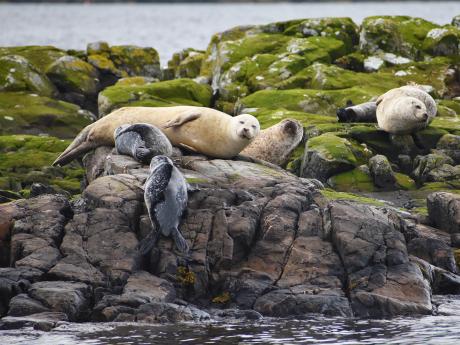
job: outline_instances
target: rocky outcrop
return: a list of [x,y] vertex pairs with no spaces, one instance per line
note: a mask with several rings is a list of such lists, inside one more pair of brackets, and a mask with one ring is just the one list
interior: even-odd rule
[[[177,156],[174,161],[182,170],[190,186],[188,210],[181,224],[181,231],[191,247],[190,256],[177,254],[172,239],[162,237],[150,254],[142,258],[136,248],[150,230],[150,221],[144,207],[142,185],[147,175],[147,168],[129,158],[102,149],[86,161],[89,184],[80,198],[70,205],[63,196],[43,195],[11,204],[8,228],[11,232],[12,266],[6,271],[8,294],[2,294],[3,315],[8,314],[7,323],[18,318],[22,320],[46,313],[64,313],[68,320],[170,322],[208,319],[215,308],[252,310],[266,316],[286,316],[319,313],[327,315],[382,317],[431,312],[431,284],[441,284],[442,280],[428,280],[417,265],[409,259],[407,242],[415,256],[422,245],[416,246],[413,238],[406,240],[407,222],[396,211],[347,201],[330,201],[323,196],[320,182],[296,177],[281,169],[241,160],[209,160],[200,156]],[[442,259],[438,247],[433,247],[431,258],[424,258],[444,272],[443,279],[456,277],[449,260]]]
[[451,234],[452,245],[456,247],[460,247],[460,196],[456,194],[441,192],[437,192],[430,194],[427,198],[427,203],[430,220],[436,226]]

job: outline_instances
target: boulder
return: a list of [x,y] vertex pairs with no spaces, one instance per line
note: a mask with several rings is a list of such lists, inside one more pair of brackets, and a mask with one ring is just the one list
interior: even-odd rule
[[423,49],[431,55],[436,56],[441,56],[458,55],[459,50],[460,36],[460,29],[455,26],[445,26],[440,28],[435,28],[431,30],[427,33],[426,37],[423,43]]
[[26,91],[49,97],[56,96],[57,92],[56,88],[47,77],[38,71],[28,60],[21,56],[17,55],[6,55],[0,57],[0,91]]
[[98,99],[99,115],[103,116],[118,108],[125,106],[154,106],[158,107],[183,105],[202,106],[209,106],[211,99],[211,88],[207,85],[199,84],[189,79],[178,79],[142,85],[117,85],[107,88],[99,94]]
[[369,160],[369,169],[374,181],[374,184],[378,187],[384,189],[394,189],[396,182],[396,178],[392,169],[391,165],[386,157],[382,155],[376,155]]
[[427,200],[427,204],[430,221],[437,227],[453,235],[460,233],[460,195],[444,192],[435,192],[428,195]]
[[169,79],[188,78],[195,78],[199,76],[201,68],[202,63],[204,59],[204,51],[198,50],[192,48],[188,48],[176,53],[175,53],[170,61],[168,61],[168,68],[163,72],[171,74]]
[[419,182],[423,183],[431,180],[438,177],[436,176],[442,173],[437,174],[436,171],[432,172],[434,170],[440,168],[445,165],[453,164],[453,160],[449,157],[445,155],[436,153],[432,153],[425,156],[417,156],[414,161],[414,168],[413,175]]
[[304,177],[314,178],[324,182],[333,175],[352,169],[365,161],[369,152],[366,152],[364,148],[348,140],[329,133],[327,133],[311,139],[307,141],[301,167],[301,176]]
[[436,150],[440,153],[446,155],[452,159],[455,164],[460,164],[460,136],[451,134],[446,134],[440,138],[436,146]]

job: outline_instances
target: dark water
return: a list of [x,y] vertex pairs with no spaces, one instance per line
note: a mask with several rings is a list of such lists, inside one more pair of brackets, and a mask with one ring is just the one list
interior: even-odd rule
[[367,3],[335,2],[317,3],[293,3],[237,4],[233,3],[215,4],[116,4],[0,4],[0,46],[33,45],[53,45],[66,49],[85,49],[87,43],[102,40],[106,41],[113,45],[120,44],[132,44],[155,47],[159,52],[163,66],[173,53],[188,47],[205,49],[214,33],[223,31],[238,25],[261,24],[291,19],[336,16],[349,16],[358,24],[366,17],[373,15],[407,15],[421,17],[439,24],[446,24],[451,22],[453,16],[460,14],[460,1],[450,2],[442,1],[420,2],[389,2],[384,1]]
[[267,318],[257,321],[214,321],[199,325],[191,323],[175,325],[103,324],[64,324],[49,332],[36,331],[31,328],[8,331],[0,331],[0,344],[17,345],[94,345],[157,344],[168,345],[183,344],[190,345],[213,344],[227,345],[234,344],[244,345],[249,344],[342,344],[437,344],[456,345],[460,344],[460,300],[456,297],[450,304],[446,304],[440,311],[450,316],[427,316],[415,318],[399,318],[388,320],[367,320],[351,318],[331,318],[313,315],[300,320]]

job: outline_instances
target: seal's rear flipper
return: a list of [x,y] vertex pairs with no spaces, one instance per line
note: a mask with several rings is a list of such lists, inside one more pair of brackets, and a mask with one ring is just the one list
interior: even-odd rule
[[178,250],[183,253],[188,253],[189,251],[189,247],[186,241],[178,229],[173,229],[172,233],[174,238],[175,244]]
[[166,122],[162,127],[164,129],[176,127],[178,127],[182,125],[187,122],[192,121],[199,118],[202,114],[198,111],[194,111],[184,114],[182,114]]
[[65,165],[69,163],[73,160],[94,148],[95,148],[99,145],[88,141],[88,135],[93,125],[89,125],[83,129],[77,136],[74,140],[66,149],[52,164],[53,166],[57,166],[57,165],[61,166]]
[[160,235],[160,231],[151,231],[142,241],[138,246],[139,251],[141,255],[145,255],[155,246],[159,239]]

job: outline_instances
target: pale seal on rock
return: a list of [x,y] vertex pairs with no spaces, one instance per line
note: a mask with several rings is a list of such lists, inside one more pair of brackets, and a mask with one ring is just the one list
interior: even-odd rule
[[172,145],[169,140],[161,130],[152,125],[144,123],[139,123],[131,125],[126,124],[116,128],[114,135],[116,149],[119,154],[128,155],[141,162],[147,165],[154,156],[161,155],[171,156],[173,151]]
[[161,234],[168,237],[172,236],[179,251],[183,253],[187,253],[189,249],[188,245],[178,228],[181,221],[182,215],[186,208],[188,199],[187,192],[187,184],[185,179],[181,172],[175,167],[172,161],[169,157],[162,155],[154,157],[150,164],[150,174],[145,183],[144,188],[144,198],[152,225],[154,229],[140,244],[139,250],[143,255],[149,252],[156,244]]
[[126,107],[118,109],[84,128],[67,148],[55,161],[52,165],[64,165],[87,152],[99,146],[114,146],[113,134],[116,128],[124,124],[146,123],[159,127],[169,139],[173,145],[216,158],[230,159],[236,156],[259,134],[260,128],[258,120],[253,115],[245,114],[233,117],[220,111],[204,107],[184,106],[174,107]]
[[389,133],[394,134],[410,134],[427,127],[428,125],[436,115],[437,110],[436,103],[430,95],[415,85],[409,85],[390,90],[377,99],[377,107],[376,114],[379,127]]
[[264,130],[257,136],[255,140],[242,151],[241,155],[247,156],[251,158],[263,160],[279,166],[284,166],[288,161],[291,154],[301,141],[303,136],[303,127],[299,121],[292,119],[284,119],[279,123]]

